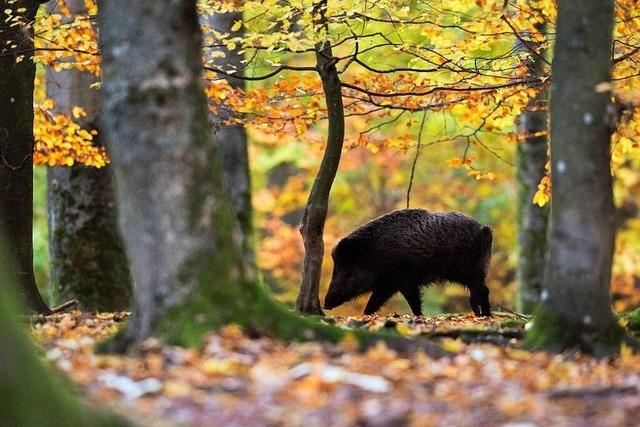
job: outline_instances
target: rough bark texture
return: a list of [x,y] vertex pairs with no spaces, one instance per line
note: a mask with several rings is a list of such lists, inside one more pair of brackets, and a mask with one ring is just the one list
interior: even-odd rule
[[[111,165],[100,169],[79,165],[68,167],[54,167],[47,171],[47,211],[48,217],[51,279],[56,295],[62,302],[74,298],[79,301],[81,309],[92,311],[110,311],[123,310],[129,307],[133,287],[128,261],[118,229],[115,192]],[[47,72],[47,96],[56,101],[57,110],[68,114],[74,106],[82,107],[88,115],[83,118],[85,126],[95,127],[100,103],[100,91],[89,87],[98,79],[90,73],[73,70],[54,71],[50,68]],[[72,13],[86,13],[85,0],[68,0],[64,3]],[[102,135],[93,141],[98,145],[102,145]]]
[[[18,304],[14,297],[13,273],[9,271],[3,259],[0,263],[0,308],[0,359],[0,426],[29,426],[48,427],[67,426],[71,427],[92,425],[99,426],[120,426],[129,425],[123,419],[103,414],[98,414],[84,410],[75,400],[73,393],[60,381],[49,373],[37,356],[36,349],[29,342],[17,321]],[[0,233],[0,241],[5,242],[5,234]]]
[[392,348],[403,349],[420,348],[434,355],[443,353],[432,343],[395,336],[346,331],[320,324],[309,318],[301,318],[274,301],[258,282],[253,264],[243,257],[242,236],[230,198],[224,187],[219,147],[212,142],[205,99],[201,81],[200,36],[195,0],[105,0],[100,5],[101,41],[103,56],[104,125],[115,166],[120,204],[120,222],[136,280],[134,313],[125,330],[101,349],[109,351],[125,351],[153,334],[170,343],[200,346],[203,334],[221,325],[234,322],[254,333],[266,333],[292,340],[324,339],[336,342],[351,333],[364,347],[384,339]]
[[[531,313],[539,301],[544,277],[547,228],[549,213],[549,206],[540,207],[532,202],[539,183],[545,172],[545,165],[548,159],[547,153],[548,143],[547,135],[541,133],[548,131],[548,92],[545,90],[532,100],[519,117],[518,133],[524,136],[517,149],[518,209],[518,242],[519,246],[517,272],[517,281],[519,288],[519,311],[527,313]],[[533,78],[542,76],[544,69],[544,57],[532,55],[532,60],[527,65]],[[538,25],[538,31],[544,32],[545,25]],[[537,49],[531,45],[528,49]]]
[[[20,288],[30,308],[40,313],[48,313],[49,309],[38,291],[33,270],[33,242],[32,237],[33,215],[33,169],[32,156],[34,143],[33,126],[33,98],[35,71],[35,65],[32,60],[33,34],[32,23],[40,3],[36,1],[23,1],[11,3],[5,2],[2,11],[12,10],[11,16],[20,16],[19,25],[14,25],[16,21],[7,19],[7,13],[0,21],[0,38],[3,42],[0,48],[0,228],[6,230],[7,236],[8,252],[16,266],[15,270]],[[27,11],[18,13],[23,7]],[[21,60],[17,62],[18,56],[22,56]],[[8,46],[4,41],[11,41]],[[21,52],[13,56],[14,52]]]
[[[319,288],[324,250],[323,234],[328,208],[329,194],[339,165],[344,139],[344,112],[340,81],[330,43],[326,41],[316,46],[317,68],[321,78],[326,101],[329,127],[327,138],[327,143],[320,167],[308,199],[300,230],[304,243],[305,252],[302,279],[296,305],[297,310],[304,313],[313,314],[323,314],[319,298]],[[322,0],[316,6],[316,14],[320,17],[318,21],[326,30],[328,26],[325,16],[328,1]]]
[[610,167],[610,147],[611,127],[606,114],[610,93],[595,90],[597,85],[610,79],[614,0],[591,0],[582,2],[578,8],[571,0],[559,0],[557,30],[553,64],[553,82],[551,94],[552,176],[552,200],[548,258],[540,306],[537,310],[533,328],[527,336],[527,346],[558,351],[575,346],[597,355],[607,355],[619,350],[621,334],[612,314],[609,293],[615,233],[615,220]]
[[[251,193],[251,184],[248,153],[248,141],[246,129],[241,125],[228,126],[221,123],[226,119],[230,118],[234,113],[228,110],[218,111],[219,116],[211,117],[215,132],[215,139],[219,141],[223,170],[223,176],[235,210],[242,235],[244,256],[251,260],[255,257],[255,249],[253,239],[253,233]],[[230,33],[234,22],[242,20],[242,12],[233,12],[235,13],[214,14],[206,18],[208,24],[214,29],[222,33]],[[245,57],[236,50],[232,51],[222,47],[225,57],[217,60],[216,65],[221,68],[235,67],[235,70],[242,70],[246,65],[241,62]],[[243,79],[228,78],[229,84],[235,88],[245,88],[245,83]],[[242,30],[234,32],[234,36],[242,36]]]

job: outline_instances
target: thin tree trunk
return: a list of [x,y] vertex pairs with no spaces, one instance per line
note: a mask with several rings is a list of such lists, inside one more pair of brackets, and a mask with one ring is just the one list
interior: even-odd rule
[[[329,195],[340,161],[344,139],[344,112],[340,81],[330,43],[326,40],[316,46],[316,54],[317,66],[322,82],[327,106],[329,127],[326,146],[320,167],[308,199],[300,230],[304,243],[305,252],[302,279],[296,305],[298,311],[309,314],[322,314],[319,298],[319,288],[324,251],[323,232],[328,209]],[[327,5],[327,0],[321,0],[316,6],[316,13],[319,17],[319,25],[329,29],[325,16]]]
[[552,175],[552,197],[549,242],[549,255],[541,299],[542,303],[537,310],[533,328],[527,338],[527,346],[558,351],[571,347],[578,347],[587,352],[601,356],[619,351],[621,333],[612,314],[610,300],[610,282],[615,233],[615,221],[610,164],[611,123],[606,114],[611,92],[601,89],[599,84],[610,81],[614,0],[590,0],[581,2],[579,8],[571,0],[559,0],[558,15],[553,66],[553,83],[551,95]]
[[430,342],[334,328],[297,316],[273,300],[258,281],[254,265],[243,256],[242,243],[235,213],[223,179],[219,147],[212,140],[201,77],[200,36],[195,0],[105,0],[100,3],[100,39],[103,56],[103,121],[115,167],[120,205],[120,223],[136,281],[135,297],[136,307],[130,320],[122,333],[102,346],[106,351],[126,351],[153,334],[172,344],[200,345],[204,334],[224,324],[237,323],[254,333],[267,333],[286,339],[339,341],[350,333],[364,346],[383,340],[396,349],[420,348],[435,356],[443,352]]
[[[32,59],[33,39],[33,30],[32,26],[40,1],[22,1],[3,4],[4,16],[0,21],[0,40],[4,40],[0,49],[0,118],[0,228],[6,230],[9,253],[13,258],[19,285],[29,307],[40,313],[49,313],[49,308],[38,291],[33,270],[33,240],[32,236],[33,218],[33,149],[34,145],[33,122],[33,98],[35,71],[35,65]],[[9,16],[21,17],[18,26]],[[11,52],[20,52],[20,55],[12,55]],[[12,14],[6,14],[6,10],[11,10]],[[18,13],[24,7],[26,11]]]
[[[250,262],[255,262],[254,233],[252,220],[251,185],[248,154],[248,141],[246,129],[241,125],[230,126],[222,124],[223,120],[233,117],[234,112],[229,110],[219,111],[219,117],[211,117],[215,131],[215,139],[219,141],[223,170],[223,175],[235,210],[242,235],[242,243],[244,255]],[[221,14],[214,14],[206,18],[209,25],[218,32],[230,34],[232,25],[237,21],[243,20],[241,11]],[[226,57],[217,60],[216,65],[224,70],[228,66],[235,67],[235,70],[242,70],[245,66],[243,62],[244,56],[236,50],[222,49]],[[228,82],[234,88],[244,89],[245,81],[241,79],[229,78]],[[242,29],[233,33],[234,36],[242,36]]]
[[[68,167],[58,166],[47,170],[47,211],[48,215],[51,280],[59,300],[77,299],[82,309],[90,311],[110,311],[123,310],[129,307],[133,286],[128,261],[118,229],[115,194],[111,165],[100,169],[79,165]],[[100,91],[89,87],[98,79],[90,73],[73,70],[56,71],[47,69],[47,96],[56,101],[57,110],[68,114],[75,105],[85,109],[84,125],[96,127],[100,102]],[[85,0],[67,0],[65,4],[73,14],[86,14]],[[98,145],[103,145],[100,134],[93,142]]]
[[[539,183],[545,172],[545,168],[548,158],[548,93],[545,89],[533,99],[519,117],[518,133],[524,138],[517,146],[518,214],[518,240],[519,246],[517,272],[517,281],[519,288],[519,310],[526,313],[531,313],[539,301],[544,277],[545,257],[547,246],[547,228],[549,213],[549,206],[540,207],[532,202]],[[532,77],[541,77],[544,72],[544,51],[536,55],[532,53],[528,67]],[[541,33],[545,33],[545,25],[538,25],[536,29]],[[537,50],[537,46],[529,46],[528,48]]]

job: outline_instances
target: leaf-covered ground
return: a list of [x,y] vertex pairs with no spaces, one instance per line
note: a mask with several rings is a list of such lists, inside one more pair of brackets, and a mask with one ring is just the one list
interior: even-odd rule
[[399,355],[381,345],[362,353],[356,352],[348,339],[341,346],[310,343],[288,345],[270,338],[249,339],[234,325],[208,337],[203,350],[190,350],[162,345],[152,339],[134,356],[95,355],[92,350],[95,343],[113,333],[127,313],[95,314],[72,312],[34,320],[32,329],[47,358],[76,383],[87,400],[96,405],[111,407],[145,425],[255,426],[270,425],[301,426],[373,426],[430,425],[607,426],[637,425],[640,419],[640,357],[625,351],[615,360],[598,360],[576,353],[557,355],[527,352],[518,348],[518,339],[522,333],[522,323],[509,314],[488,319],[460,316],[413,318],[409,316],[376,317],[372,316],[331,319],[330,322],[353,328],[393,328],[405,335],[426,334],[441,343],[454,356],[432,359],[423,354]]

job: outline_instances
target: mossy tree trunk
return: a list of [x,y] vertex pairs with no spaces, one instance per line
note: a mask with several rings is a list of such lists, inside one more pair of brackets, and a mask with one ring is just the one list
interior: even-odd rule
[[[519,297],[519,310],[526,313],[531,313],[539,301],[544,278],[545,258],[547,246],[547,227],[549,215],[549,206],[540,207],[532,202],[541,179],[545,174],[545,166],[548,160],[548,93],[545,89],[536,98],[532,99],[519,117],[518,132],[523,139],[519,143],[517,149],[518,211],[518,242],[519,246],[517,270],[517,278]],[[540,46],[529,44],[526,48],[538,54],[531,54],[531,59],[527,65],[532,77],[542,77],[545,66],[544,51],[540,51]],[[540,24],[535,27],[541,33],[545,33],[545,25]]]
[[[340,162],[345,133],[343,98],[342,100],[341,83],[336,66],[337,59],[333,57],[331,43],[326,40],[316,45],[316,66],[321,78],[327,106],[328,126],[327,142],[319,170],[317,174],[308,199],[300,229],[304,244],[305,251],[301,284],[295,307],[301,312],[309,314],[323,314],[319,298],[319,289],[324,251],[323,233],[327,215],[330,191]],[[314,12],[317,18],[315,24],[319,30],[328,33],[328,22],[326,18],[327,0],[321,0],[315,6]]]
[[[14,295],[13,273],[3,259],[0,263],[0,308],[0,359],[0,426],[28,426],[49,427],[66,426],[70,427],[91,425],[100,426],[120,426],[129,425],[126,421],[113,416],[95,413],[82,408],[69,388],[51,374],[37,357],[36,350],[29,342],[17,321],[19,304]],[[0,246],[3,246],[6,234],[0,231]],[[0,247],[0,252],[4,253]]]
[[126,351],[153,334],[173,344],[200,345],[204,334],[224,324],[237,323],[254,332],[271,334],[285,339],[337,341],[352,333],[364,346],[383,339],[396,348],[421,348],[432,354],[443,354],[432,343],[398,337],[346,331],[317,323],[314,319],[300,317],[274,301],[258,281],[253,263],[243,255],[242,237],[231,199],[225,188],[219,145],[213,142],[208,122],[208,113],[201,80],[200,35],[195,0],[105,0],[100,4],[101,48],[103,55],[103,122],[115,166],[120,207],[120,223],[136,281],[134,312],[127,326],[120,335],[102,347],[108,351]]
[[[242,235],[242,244],[245,257],[252,260],[255,256],[255,249],[253,239],[253,218],[251,198],[251,184],[248,151],[248,141],[246,129],[241,125],[225,125],[225,121],[233,117],[235,112],[218,105],[218,116],[211,116],[215,132],[215,140],[219,141],[223,170],[223,176],[235,210]],[[216,66],[221,69],[230,69],[241,76],[246,65],[242,62],[245,56],[236,50],[232,50],[222,47],[221,49],[225,56],[215,60]],[[205,22],[215,30],[222,33],[230,33],[234,22],[242,20],[242,13],[238,12],[214,14],[207,17]],[[234,88],[244,89],[245,81],[241,78],[228,77],[228,82]],[[233,32],[234,36],[241,37],[244,29]]]
[[48,313],[49,309],[38,290],[33,270],[33,150],[34,144],[33,121],[33,101],[35,65],[32,59],[33,45],[33,24],[40,2],[20,0],[13,2],[3,2],[3,17],[0,21],[0,39],[3,43],[0,47],[0,228],[6,230],[9,253],[14,263],[20,289],[29,307],[40,313]]
[[[92,311],[112,311],[123,310],[129,307],[132,295],[132,279],[123,243],[118,231],[115,192],[111,165],[100,169],[79,165],[69,167],[57,166],[49,169],[47,175],[47,212],[48,216],[51,280],[60,301],[76,298],[79,302],[81,309]],[[74,106],[82,107],[88,115],[83,118],[83,125],[92,128],[96,128],[100,103],[100,91],[89,87],[99,79],[88,72],[73,70],[56,71],[47,69],[47,96],[56,101],[56,107],[60,112],[69,114]],[[64,5],[74,14],[86,14],[85,0],[67,0]],[[104,145],[100,133],[94,141],[95,145]]]
[[610,164],[610,141],[612,124],[606,115],[611,93],[600,85],[610,81],[614,0],[586,0],[578,7],[571,0],[559,0],[556,40],[552,67],[553,83],[551,90],[551,125],[552,197],[549,242],[549,253],[540,305],[537,309],[533,327],[527,337],[526,345],[533,348],[542,348],[558,351],[573,347],[601,356],[619,351],[621,332],[614,319],[610,303],[610,282],[615,233],[615,221]]

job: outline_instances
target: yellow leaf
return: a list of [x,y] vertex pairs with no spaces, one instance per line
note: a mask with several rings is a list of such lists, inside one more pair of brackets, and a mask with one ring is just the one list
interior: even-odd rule
[[81,117],[86,116],[86,113],[82,108],[75,106],[72,109],[72,114],[75,119],[77,119]]
[[238,31],[242,26],[242,20],[237,20],[239,21],[235,21],[235,22],[231,28],[231,31]]

